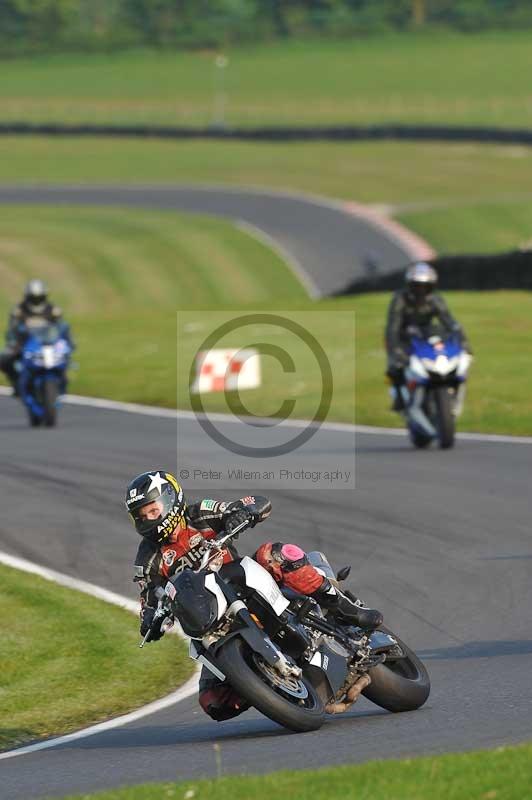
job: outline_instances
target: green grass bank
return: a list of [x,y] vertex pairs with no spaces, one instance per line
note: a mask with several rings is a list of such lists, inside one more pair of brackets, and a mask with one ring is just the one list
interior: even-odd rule
[[[0,296],[0,315],[7,314],[8,306],[31,275],[38,274],[48,281],[58,302],[64,304],[79,348],[74,357],[80,368],[71,372],[71,392],[170,407],[189,407],[187,360],[180,357],[175,370],[178,336],[190,358],[210,327],[209,309],[293,310],[324,346],[333,367],[335,383],[329,419],[364,424],[396,425],[400,420],[390,412],[384,370],[383,326],[389,297],[383,294],[311,302],[285,265],[263,244],[225,222],[167,213],[98,209],[6,208],[0,220],[0,272],[4,289]],[[462,321],[474,346],[475,358],[461,429],[518,434],[531,434],[532,394],[528,376],[529,344],[532,331],[532,296],[525,292],[460,293],[446,293],[455,314]],[[295,400],[293,417],[305,417],[315,411],[316,375],[312,364],[305,364],[305,376],[285,376],[273,360],[264,358],[264,384],[269,391],[251,390],[244,396],[249,409],[256,414],[273,414],[287,396]],[[193,338],[178,330],[177,309],[196,309]],[[224,398],[213,394],[205,403],[212,410],[226,411]],[[356,356],[354,363],[346,341],[354,316]],[[271,340],[290,347],[284,334]]]
[[532,203],[532,148],[467,144],[372,142],[347,143],[261,144],[230,142],[172,142],[105,139],[31,138],[0,137],[0,183],[118,183],[122,184],[181,183],[222,184],[232,186],[261,186],[280,190],[299,191],[371,204],[397,218],[428,239],[440,252],[493,252],[528,244],[532,238],[529,210]]
[[133,614],[78,592],[66,589],[49,581],[0,565],[0,603],[9,624],[2,634],[2,669],[0,681],[0,750],[9,749],[33,740],[66,733],[129,711],[174,690],[193,673],[192,663],[187,657],[185,643],[176,636],[167,636],[162,646],[139,649],[138,624]]
[[[376,761],[357,766],[343,766],[316,771],[282,772],[262,776],[230,777],[195,782],[151,784],[68,798],[64,800],[159,800],[165,798],[193,800],[265,800],[272,797],[300,800],[523,800],[528,797],[532,774],[532,746],[528,744],[517,747],[506,747],[495,750],[397,761]],[[223,746],[221,756],[223,766]]]
[[0,83],[0,120],[207,125],[220,115],[215,109],[215,91],[225,94],[225,119],[229,125],[282,125],[408,123],[529,127],[532,123],[528,77],[532,68],[530,31],[496,31],[473,34],[428,30],[418,33],[387,34],[343,40],[300,40],[229,49],[227,68],[217,71],[214,52],[138,51],[98,55],[53,55],[3,61],[2,70],[10,78]]

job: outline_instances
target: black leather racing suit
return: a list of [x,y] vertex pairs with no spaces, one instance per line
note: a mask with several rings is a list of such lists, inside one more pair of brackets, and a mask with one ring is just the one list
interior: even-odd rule
[[[165,585],[169,577],[187,567],[193,567],[201,558],[204,551],[204,540],[214,538],[220,533],[225,526],[228,515],[245,509],[245,502],[255,498],[247,498],[228,503],[207,498],[197,503],[189,506],[185,510],[185,527],[176,529],[167,542],[158,546],[147,539],[142,539],[136,555],[134,581],[138,583],[140,590],[141,612],[141,636],[145,633],[151,621],[157,602],[156,589]],[[219,720],[231,718],[245,710],[250,706],[241,699],[227,683],[223,683],[203,666],[199,686],[199,703],[212,718]],[[227,553],[224,559],[224,565],[239,557],[236,551],[230,544],[225,546]]]

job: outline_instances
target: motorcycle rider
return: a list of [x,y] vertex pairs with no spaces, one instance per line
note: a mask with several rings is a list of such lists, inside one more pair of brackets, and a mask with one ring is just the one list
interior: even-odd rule
[[[0,354],[0,368],[6,375],[13,387],[14,394],[17,395],[17,374],[15,365],[27,336],[28,328],[39,323],[51,322],[62,323],[62,309],[48,301],[48,290],[41,279],[32,279],[25,287],[23,299],[11,310],[5,338],[6,346]],[[68,329],[65,333],[70,342]]]
[[410,338],[409,328],[418,327],[423,335],[427,335],[434,320],[438,321],[446,334],[456,334],[460,337],[464,349],[471,353],[471,349],[463,329],[451,314],[443,297],[434,291],[438,278],[436,270],[426,262],[417,262],[407,269],[405,275],[405,287],[395,292],[389,305],[385,333],[385,341],[387,353],[387,367],[386,374],[391,381],[395,390],[395,395],[392,410],[399,411],[405,406],[400,388],[404,383],[404,369],[409,363],[408,351]]
[[[230,532],[243,523],[252,528],[271,514],[271,503],[263,497],[259,512],[254,496],[228,502],[207,498],[188,506],[182,488],[171,473],[160,469],[142,473],[132,480],[127,487],[125,505],[138,533],[142,538],[135,561],[134,581],[139,584],[141,609],[140,614],[140,632],[143,637],[150,631],[157,605],[157,589],[164,586],[168,578],[187,567],[192,568],[200,561],[205,549],[205,540],[216,538],[222,531]],[[340,591],[310,563],[304,551],[296,545],[267,542],[259,547],[254,557],[279,583],[299,593],[311,596],[323,607],[332,610],[335,615],[349,623],[368,629],[377,628],[382,622],[382,613],[366,608],[355,598]],[[214,719],[220,721],[236,716],[250,707],[226,682],[222,682],[203,667],[200,682],[199,702],[204,711]],[[238,560],[238,555],[233,545],[225,546],[224,565]],[[160,639],[164,632],[157,625],[150,635],[150,642]]]

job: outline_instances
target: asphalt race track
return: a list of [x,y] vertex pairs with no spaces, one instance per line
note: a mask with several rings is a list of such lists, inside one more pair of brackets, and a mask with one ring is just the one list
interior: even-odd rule
[[175,210],[216,215],[240,221],[252,226],[268,238],[268,243],[277,247],[296,271],[304,278],[310,293],[314,295],[331,294],[345,288],[357,277],[366,277],[370,263],[382,274],[393,271],[415,258],[409,245],[367,220],[348,211],[348,205],[309,196],[255,189],[231,189],[227,187],[165,186],[97,186],[93,187],[45,186],[18,187],[0,186],[0,204],[103,205],[137,208]]
[[[530,445],[463,441],[451,452],[412,452],[403,437],[357,434],[357,487],[355,491],[275,492],[273,518],[241,539],[241,553],[250,552],[266,537],[294,539],[307,549],[320,548],[334,556],[334,566],[353,563],[352,587],[368,602],[382,609],[390,626],[423,655],[434,685],[428,704],[417,712],[393,716],[362,699],[350,714],[330,719],[319,733],[292,735],[253,711],[222,725],[209,720],[191,699],[132,725],[52,749],[0,762],[2,798],[23,800],[161,779],[191,778],[216,774],[213,742],[220,742],[224,774],[358,762],[370,759],[486,747],[530,738],[532,647],[530,624],[532,605],[529,505]],[[21,408],[12,399],[1,399],[0,416],[2,496],[25,501],[4,505],[0,522],[0,548],[134,597],[129,568],[138,541],[120,504],[128,477],[157,464],[176,469],[175,421],[81,407],[63,407],[58,430],[29,430]],[[198,425],[180,422],[181,452],[198,453]],[[345,446],[345,432],[323,431],[318,457],[326,440],[331,454]],[[220,481],[214,494],[235,496],[236,488]]]
[[[532,459],[531,444],[459,440],[454,451],[413,452],[402,435],[356,433],[356,490],[299,491],[293,484],[272,493],[275,513],[266,524],[240,537],[240,553],[250,553],[267,538],[295,541],[305,548],[326,550],[335,566],[354,565],[349,584],[367,602],[383,610],[388,625],[420,653],[430,671],[434,689],[424,709],[395,716],[362,699],[349,714],[328,720],[319,733],[291,735],[254,711],[226,723],[211,722],[192,699],[127,726],[54,748],[0,762],[1,799],[26,800],[158,780],[194,778],[217,774],[213,742],[220,742],[223,773],[253,773],[494,746],[532,738],[532,639],[529,631],[532,608],[529,478]],[[0,482],[3,505],[0,520],[0,549],[135,598],[130,571],[138,540],[121,505],[125,483],[143,469],[162,467],[177,471],[175,420],[79,406],[64,406],[57,430],[30,430],[21,406],[11,399],[0,398]],[[195,421],[181,421],[179,429],[180,464],[184,458],[224,471],[223,457],[214,455]],[[313,469],[354,445],[346,431],[323,429],[305,448],[305,468]],[[211,488],[214,496],[239,496],[239,487],[222,479]],[[317,277],[292,241],[292,252],[316,281]],[[236,425],[222,422],[229,436]],[[348,253],[345,241],[338,249]]]

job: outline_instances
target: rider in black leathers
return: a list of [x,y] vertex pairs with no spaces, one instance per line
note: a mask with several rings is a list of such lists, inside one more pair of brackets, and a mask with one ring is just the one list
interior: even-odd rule
[[[62,309],[48,301],[46,285],[40,280],[34,279],[27,284],[22,301],[15,306],[11,311],[5,338],[6,346],[0,354],[0,368],[6,375],[13,387],[16,395],[17,389],[17,374],[15,365],[27,336],[28,326],[40,322],[62,322]],[[67,337],[70,341],[69,331],[66,331]]]
[[[150,641],[155,641],[163,635],[160,625],[155,631],[152,626],[157,603],[157,589],[165,585],[169,578],[186,568],[192,568],[199,563],[205,550],[205,541],[217,537],[222,531],[229,532],[242,523],[252,527],[267,518],[271,511],[271,503],[265,498],[260,498],[261,512],[257,513],[256,498],[251,496],[228,502],[207,498],[190,505],[186,503],[183,490],[173,475],[163,470],[156,470],[138,475],[127,487],[125,504],[137,531],[142,537],[136,556],[134,581],[139,585],[141,606],[140,631],[143,637],[151,628]],[[298,593],[312,597],[323,607],[353,624],[372,629],[382,623],[382,615],[379,611],[367,608],[351,594],[336,587],[310,563],[304,551],[296,545],[265,541],[253,556],[281,585]],[[222,682],[204,667],[199,686],[199,702],[204,711],[218,722],[244,712],[249,706],[226,682]],[[238,569],[239,555],[231,544],[225,547],[224,568]]]
[[410,360],[408,352],[410,337],[409,329],[418,328],[423,336],[428,334],[435,320],[437,321],[445,334],[459,334],[464,349],[471,353],[471,349],[463,329],[451,314],[443,297],[434,291],[437,281],[437,273],[433,267],[423,261],[410,266],[405,275],[406,287],[394,293],[389,306],[385,334],[385,341],[387,353],[387,368],[386,373],[396,389],[393,410],[399,411],[403,407],[402,396],[399,390],[404,382],[404,369]]

